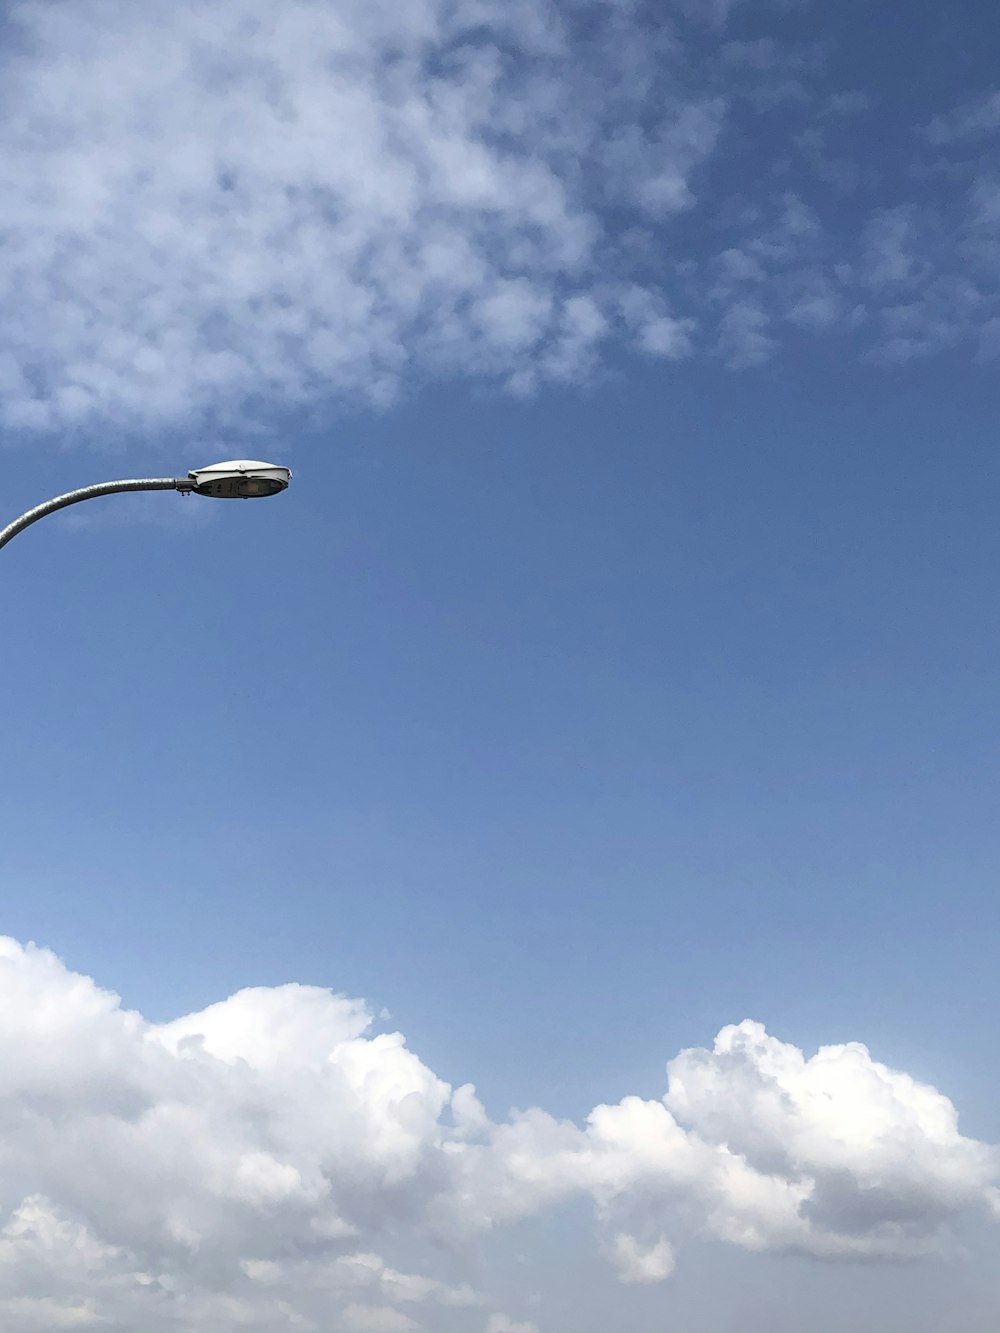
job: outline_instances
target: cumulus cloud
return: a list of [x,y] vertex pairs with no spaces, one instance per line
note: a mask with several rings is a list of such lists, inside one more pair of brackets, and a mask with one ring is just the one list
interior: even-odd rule
[[942,1247],[957,1223],[998,1212],[997,1155],[992,1147],[960,1135],[954,1107],[942,1094],[878,1062],[858,1044],[824,1048],[810,1057],[749,1021],[722,1030],[712,1049],[687,1049],[670,1062],[663,1100],[630,1097],[595,1108],[581,1126],[534,1108],[494,1120],[468,1085],[453,1090],[393,1033],[377,1031],[366,1005],[310,986],[251,989],[174,1022],[153,1025],[46,951],[3,940],[0,947],[0,1323],[9,1333],[96,1326],[114,1333],[296,1329],[386,1330],[490,1328],[494,1333],[531,1328],[496,1313],[496,1297],[454,1269],[470,1243],[575,1199],[593,1207],[601,1247],[625,1283],[655,1283],[670,1277],[676,1248],[692,1230],[747,1249],[799,1251],[823,1258],[918,1257]]

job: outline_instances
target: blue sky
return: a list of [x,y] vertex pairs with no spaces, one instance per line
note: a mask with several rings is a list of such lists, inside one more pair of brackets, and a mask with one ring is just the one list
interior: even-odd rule
[[288,3],[277,17],[255,0],[145,8],[31,0],[5,20],[0,141],[0,409],[10,518],[53,493],[112,476],[178,474],[221,457],[274,457],[296,471],[291,490],[264,506],[157,495],[103,499],[47,520],[0,552],[6,642],[0,946],[0,1310],[11,1333],[70,1327],[388,1333],[574,1333],[872,1328],[983,1333],[996,1327],[997,1116],[995,1067],[998,669],[995,360],[1000,343],[995,15],[986,6],[634,5]]

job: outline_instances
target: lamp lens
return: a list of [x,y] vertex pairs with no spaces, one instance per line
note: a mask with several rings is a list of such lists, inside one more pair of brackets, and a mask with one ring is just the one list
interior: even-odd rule
[[219,498],[254,498],[270,496],[279,493],[287,483],[272,477],[257,477],[242,475],[235,476],[216,476],[199,481],[196,488],[200,494],[213,496]]
[[271,479],[261,478],[245,478],[241,484],[241,494],[250,497],[257,497],[271,495],[280,489],[279,485]]

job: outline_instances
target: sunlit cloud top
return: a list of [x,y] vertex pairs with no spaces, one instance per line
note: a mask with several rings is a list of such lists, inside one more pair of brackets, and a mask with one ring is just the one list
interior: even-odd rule
[[687,1049],[669,1063],[663,1099],[630,1096],[595,1107],[581,1126],[536,1107],[494,1120],[469,1084],[455,1088],[442,1081],[393,1031],[379,1031],[366,1005],[308,985],[252,989],[167,1024],[152,1024],[46,951],[0,939],[0,1114],[5,1128],[0,1153],[0,1321],[9,1333],[68,1327],[222,1330],[419,1329],[528,1333],[478,1283],[475,1249],[503,1231],[575,1201],[594,1209],[594,1245],[624,1284],[659,1284],[672,1276],[680,1247],[695,1233],[754,1252],[798,1252],[829,1260],[920,1257],[945,1251],[957,1228],[997,1216],[999,1164],[995,1148],[960,1134],[954,1105],[936,1090],[880,1063],[860,1043],[825,1047],[810,1057],[749,1021],[724,1028],[711,1049]]

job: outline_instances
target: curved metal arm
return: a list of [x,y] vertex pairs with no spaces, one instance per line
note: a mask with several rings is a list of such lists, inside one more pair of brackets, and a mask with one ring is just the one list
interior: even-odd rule
[[194,490],[194,484],[189,478],[152,478],[148,479],[128,479],[102,483],[79,489],[54,498],[28,511],[0,531],[0,548],[30,525],[51,513],[75,503],[113,493],[149,490],[175,490],[186,492]]

